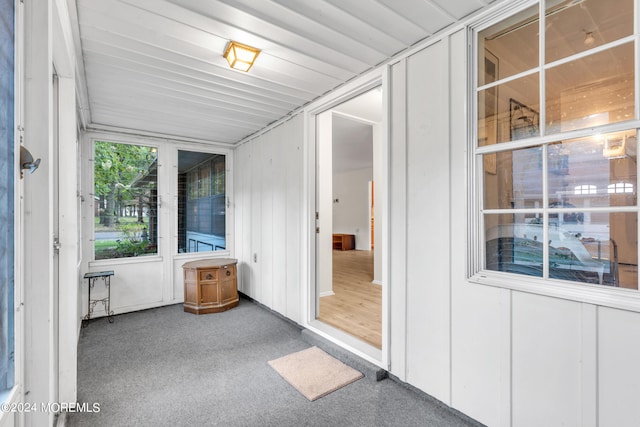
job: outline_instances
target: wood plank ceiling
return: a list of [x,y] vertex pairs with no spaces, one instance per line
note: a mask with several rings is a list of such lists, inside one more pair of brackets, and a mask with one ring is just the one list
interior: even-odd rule
[[[234,144],[349,80],[488,4],[494,0],[148,0],[74,0],[88,96],[87,121],[90,127],[101,128],[113,127],[226,144]],[[262,49],[255,66],[247,74],[230,69],[222,55],[230,39]]]

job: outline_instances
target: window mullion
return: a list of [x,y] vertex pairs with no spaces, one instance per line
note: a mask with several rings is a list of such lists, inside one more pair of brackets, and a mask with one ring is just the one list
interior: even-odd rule
[[543,251],[543,278],[548,279],[549,277],[549,214],[548,179],[548,145],[542,145],[542,172],[543,206],[543,225],[544,223],[543,232],[543,243],[542,247]]
[[[545,81],[546,71],[544,66],[545,62],[545,54],[546,40],[545,27],[546,17],[545,10],[547,1],[541,0],[539,4],[539,81],[540,117],[539,122],[540,136],[546,135],[546,88]],[[542,145],[542,161],[543,212],[543,234],[544,238],[542,247],[543,251],[543,278],[549,279],[549,231],[548,194],[548,144]]]
[[[472,84],[470,90],[474,123],[471,128],[475,170],[470,187],[477,191],[472,197],[475,231],[470,225],[471,256],[477,266],[473,278],[492,280],[513,275],[538,278],[538,283],[577,282],[587,284],[640,289],[640,279],[633,284],[638,250],[628,237],[640,212],[640,203],[630,189],[637,193],[640,165],[636,163],[640,121],[640,15],[636,7],[639,0],[634,1],[634,23],[632,36],[630,6],[613,17],[599,9],[580,2],[565,2],[562,7],[548,6],[553,2],[540,0],[495,22],[473,30]],[[604,25],[591,35],[592,28],[584,28],[578,16],[583,9],[594,14],[594,26],[599,22]],[[513,116],[511,99],[519,100],[519,114]],[[625,257],[613,258],[614,249],[619,246]],[[618,273],[618,264],[625,266],[624,275]],[[494,156],[500,159],[499,170],[493,163]],[[616,34],[605,32],[608,27],[616,27]],[[575,38],[581,31],[586,39]],[[635,229],[640,243],[640,228]]]
[[546,16],[545,12],[546,2],[542,0],[539,4],[539,12],[540,16],[539,23],[539,74],[540,106],[539,105],[540,117],[539,122],[540,136],[546,135],[546,100],[545,96],[546,94],[545,77],[546,71],[544,66],[545,62],[545,45],[546,47],[545,28]]

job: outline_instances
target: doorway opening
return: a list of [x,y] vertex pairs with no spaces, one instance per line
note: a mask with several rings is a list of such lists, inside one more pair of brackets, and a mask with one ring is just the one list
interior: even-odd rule
[[379,192],[386,187],[382,179],[382,124],[383,108],[382,87],[378,86],[316,115],[316,213],[316,320],[336,329],[340,336],[348,335],[364,344],[365,353],[368,346],[376,354],[380,354],[383,346],[383,323],[382,234],[379,230],[383,211]]

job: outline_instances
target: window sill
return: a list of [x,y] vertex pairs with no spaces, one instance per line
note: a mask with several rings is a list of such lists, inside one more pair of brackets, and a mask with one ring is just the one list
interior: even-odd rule
[[174,260],[187,260],[203,258],[209,259],[209,258],[213,259],[220,258],[230,258],[230,251],[226,250],[222,250],[220,251],[194,252],[184,253],[180,253],[173,256]]
[[127,264],[149,263],[154,262],[162,262],[164,257],[157,255],[146,255],[148,256],[129,257],[117,258],[98,260],[94,260],[89,262],[89,268],[104,266],[120,265]]
[[550,280],[514,274],[489,271],[481,271],[467,280],[472,283],[491,286],[568,300],[636,312],[640,312],[640,292],[635,290],[588,284],[578,284],[573,282],[558,280]]

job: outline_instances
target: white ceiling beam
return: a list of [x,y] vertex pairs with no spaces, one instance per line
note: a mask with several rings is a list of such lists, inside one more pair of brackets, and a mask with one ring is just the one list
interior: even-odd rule
[[238,82],[231,82],[226,79],[196,70],[180,68],[162,64],[150,64],[140,61],[138,57],[136,60],[115,54],[107,54],[94,50],[90,51],[85,49],[85,55],[92,64],[98,67],[116,67],[126,72],[134,72],[143,73],[183,83],[188,82],[205,85],[213,90],[222,92],[226,90],[242,99],[256,99],[264,103],[270,103],[290,105],[298,105],[306,99],[300,94],[293,96],[276,91],[263,89],[255,86],[242,85]]
[[258,2],[254,0],[222,0],[225,4],[252,15],[257,16],[279,27],[304,36],[333,49],[337,46],[341,46],[341,51],[348,54],[364,56],[369,51],[370,59],[365,62],[372,63],[378,63],[381,57],[387,57],[405,46],[401,42],[349,15],[328,3],[318,0],[311,2],[303,2],[295,0],[263,0]]
[[364,21],[383,32],[388,33],[392,33],[393,37],[401,41],[403,45],[408,46],[425,37],[424,29],[396,13],[392,9],[373,0],[346,1],[342,0],[324,0],[325,2],[330,3],[335,7],[344,11],[353,17]]
[[360,71],[368,66],[366,62],[327,47],[293,33],[284,30],[243,13],[242,26],[233,20],[239,20],[238,16],[239,12],[229,7],[225,7],[218,2],[197,2],[190,4],[189,8],[168,2],[164,0],[121,0],[127,3],[145,10],[157,15],[166,17],[189,26],[229,40],[236,40],[267,51],[271,54],[293,63],[299,63],[311,69],[316,69],[328,75],[332,75],[336,70],[345,70],[351,73]]
[[212,78],[227,80],[231,83],[236,82],[241,85],[266,90],[273,92],[275,97],[279,93],[301,99],[306,99],[310,96],[316,96],[324,92],[323,88],[316,88],[315,90],[301,89],[289,86],[286,82],[274,82],[249,75],[239,76],[240,72],[226,68],[216,67],[212,65],[186,59],[180,60],[176,58],[160,58],[150,53],[123,47],[115,43],[83,38],[83,43],[85,54],[85,59],[92,53],[108,55],[116,61],[120,58],[125,58],[133,62],[152,64],[160,68],[166,67],[178,71],[196,71],[206,74]]
[[108,63],[103,64],[95,63],[91,65],[99,69],[100,77],[107,85],[116,85],[121,84],[125,86],[147,85],[155,87],[159,92],[166,88],[168,90],[199,98],[210,100],[219,100],[242,107],[251,108],[266,111],[282,111],[286,113],[297,106],[292,103],[282,102],[264,97],[238,92],[233,92],[223,87],[213,87],[202,84],[192,83],[184,76],[180,79],[150,74],[137,69],[132,69]]

